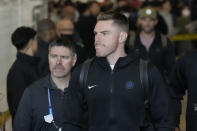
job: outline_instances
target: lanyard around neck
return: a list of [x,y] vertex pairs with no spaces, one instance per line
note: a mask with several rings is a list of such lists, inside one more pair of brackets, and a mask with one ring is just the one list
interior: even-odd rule
[[52,115],[53,118],[53,111],[51,102],[50,93],[50,89],[48,87],[48,101],[49,107],[48,105],[49,110],[49,114]]
[[53,122],[52,120],[54,126],[57,128],[57,126],[54,121],[53,112],[51,101],[50,93],[50,89],[48,87],[48,101],[49,107],[48,105],[49,113],[52,117],[53,118]]
[[52,122],[55,128],[59,130],[57,131],[62,131],[62,128],[58,127],[55,122],[54,119],[53,115],[53,111],[51,101],[50,89],[48,87],[48,99],[49,107],[48,105],[49,113],[52,117],[53,121]]

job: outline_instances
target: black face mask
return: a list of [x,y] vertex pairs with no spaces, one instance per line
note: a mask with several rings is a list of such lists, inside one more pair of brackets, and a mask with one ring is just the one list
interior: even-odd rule
[[70,40],[73,41],[74,39],[73,40],[73,35],[71,35],[61,34],[61,38],[64,39]]

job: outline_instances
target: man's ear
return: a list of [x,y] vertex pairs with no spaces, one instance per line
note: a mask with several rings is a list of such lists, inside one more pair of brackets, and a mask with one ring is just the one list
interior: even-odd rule
[[26,47],[26,49],[33,48],[34,45],[32,44],[34,44],[33,39],[30,39]]
[[127,40],[128,34],[127,32],[122,32],[120,33],[119,42],[122,43],[123,43]]

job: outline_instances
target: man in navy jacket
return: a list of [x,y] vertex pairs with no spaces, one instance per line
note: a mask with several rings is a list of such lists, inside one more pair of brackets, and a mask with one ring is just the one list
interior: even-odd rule
[[[72,75],[68,90],[68,95],[66,99],[66,107],[65,115],[66,121],[63,129],[66,131],[82,131],[85,122],[88,131],[140,131],[151,130],[150,121],[146,121],[146,116],[144,102],[144,89],[141,84],[139,72],[139,61],[138,56],[134,55],[129,56],[125,52],[125,44],[128,34],[129,25],[126,17],[120,13],[110,12],[100,14],[97,18],[97,23],[94,30],[95,36],[95,42],[96,56],[91,63],[87,79],[86,86],[84,88],[80,88],[79,81],[80,71],[81,67],[76,68]],[[152,123],[157,131],[172,131],[173,127],[169,118],[169,103],[166,89],[160,73],[155,67],[151,66],[149,70],[150,100],[151,105],[150,108]],[[85,113],[87,117],[83,118]]]

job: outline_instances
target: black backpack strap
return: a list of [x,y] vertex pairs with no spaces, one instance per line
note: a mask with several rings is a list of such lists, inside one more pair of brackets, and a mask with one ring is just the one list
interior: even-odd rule
[[133,48],[135,44],[136,35],[135,31],[133,34],[130,34],[129,39],[129,48]]
[[163,48],[167,47],[167,43],[168,39],[167,41],[167,36],[166,36],[162,34],[161,35],[162,48]]
[[79,82],[80,88],[85,88],[86,86],[87,79],[89,68],[93,59],[89,59],[85,61],[82,65],[79,77]]
[[145,96],[144,94],[145,99],[144,104],[147,105],[150,103],[150,89],[149,85],[148,72],[148,61],[147,61],[140,59],[139,69],[140,71],[140,79],[142,87],[143,89],[144,87]]

